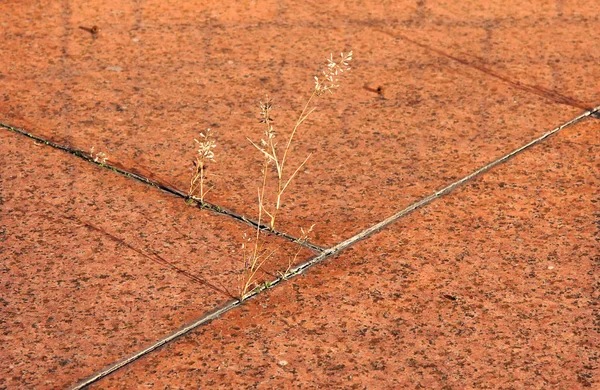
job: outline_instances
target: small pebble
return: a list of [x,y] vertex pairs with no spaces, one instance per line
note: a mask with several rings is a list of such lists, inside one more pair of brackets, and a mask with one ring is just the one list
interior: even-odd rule
[[282,360],[278,362],[279,365],[283,367],[284,366],[288,365],[288,362],[286,360]]

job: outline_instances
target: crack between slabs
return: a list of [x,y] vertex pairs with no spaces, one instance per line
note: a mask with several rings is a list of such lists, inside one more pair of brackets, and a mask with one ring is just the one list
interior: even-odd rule
[[[168,186],[146,177],[109,164],[96,161],[91,154],[81,150],[58,144],[30,133],[22,129],[0,122],[0,127],[42,143],[46,145],[65,152],[129,178],[139,181],[183,199],[189,204],[201,209],[206,209],[221,215],[225,215],[255,228],[259,227],[257,222],[242,215],[214,204],[191,197],[179,190]],[[261,230],[295,243],[315,252],[321,253],[326,249],[318,245],[311,243],[288,234],[271,228],[261,223],[260,228]]]
[[131,363],[145,355],[176,339],[201,325],[202,325],[220,316],[241,304],[240,300],[235,300],[227,303],[221,307],[208,313],[196,321],[180,329],[174,333],[162,339],[148,347],[120,361],[80,382],[71,388],[71,390],[77,390],[82,389],[88,386],[121,368]]
[[[588,117],[597,117],[600,113],[600,106],[591,109],[494,161],[482,167],[461,179],[450,184],[438,191],[409,206],[397,213],[344,241],[334,246],[324,250],[318,255],[290,269],[289,273],[284,276],[278,277],[270,282],[266,282],[244,297],[244,301],[253,298],[266,290],[270,289],[287,280],[297,277],[313,266],[335,256],[344,250],[380,231],[397,220],[449,193],[458,187],[531,147],[541,142],[565,128],[575,124]],[[232,300],[172,334],[161,339],[152,345],[98,372],[75,385],[71,390],[78,390],[86,387],[168,343],[182,336],[200,326],[217,318],[242,304],[241,300]]]

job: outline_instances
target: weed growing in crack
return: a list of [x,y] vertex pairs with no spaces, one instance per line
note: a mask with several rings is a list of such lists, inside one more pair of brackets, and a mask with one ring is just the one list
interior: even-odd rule
[[270,219],[269,226],[274,229],[277,213],[280,209],[282,204],[282,196],[294,178],[312,155],[310,153],[292,174],[286,177],[286,164],[294,137],[302,124],[316,108],[313,104],[317,98],[328,92],[331,93],[339,87],[339,76],[345,71],[350,70],[349,63],[352,58],[352,51],[346,54],[342,53],[339,62],[335,62],[331,54],[326,67],[322,72],[323,76],[314,76],[315,85],[288,138],[283,152],[278,148],[275,140],[276,134],[272,124],[271,112],[273,101],[267,96],[266,101],[259,104],[261,110],[260,115],[260,122],[265,125],[265,138],[258,144],[249,139],[247,140],[264,155],[265,159],[263,170],[263,186],[260,198],[264,198],[264,184],[266,180],[268,164],[274,164],[277,177],[276,203],[269,213],[265,207],[264,212]]
[[101,165],[105,164],[108,159],[107,155],[103,152],[99,152],[95,153],[94,151],[95,147],[93,146],[92,146],[89,153],[94,162],[98,163]]
[[205,181],[206,177],[206,171],[208,167],[207,162],[215,162],[213,149],[216,147],[216,142],[213,138],[208,127],[205,132],[201,132],[200,135],[201,140],[193,139],[198,144],[198,148],[196,158],[193,162],[193,172],[188,193],[188,197],[198,200],[202,203],[206,195],[212,188],[207,189]]
[[244,233],[242,247],[242,255],[244,260],[243,273],[242,271],[239,293],[239,299],[243,301],[248,292],[255,288],[256,274],[267,261],[274,255],[275,251],[264,248],[264,241],[260,242],[260,228],[257,228],[256,237],[253,239],[245,234]]
[[286,279],[290,275],[291,271],[290,271],[292,267],[299,255],[302,249],[304,244],[308,243],[310,234],[316,224],[312,224],[310,228],[306,230],[302,227],[300,228],[301,232],[301,236],[294,242],[298,244],[298,249],[293,257],[289,258],[288,262],[288,266],[284,272],[279,272],[280,278]]
[[[242,273],[239,291],[239,299],[243,301],[256,286],[256,274],[267,261],[273,257],[274,252],[264,249],[265,240],[261,238],[261,225],[264,219],[268,219],[269,228],[274,231],[277,219],[277,215],[282,206],[284,194],[294,179],[310,158],[310,154],[290,173],[287,163],[293,141],[300,127],[316,108],[315,104],[317,99],[327,93],[331,93],[339,87],[339,78],[341,74],[350,69],[349,63],[352,59],[352,51],[345,53],[341,53],[340,58],[335,60],[331,54],[327,60],[327,64],[321,75],[314,77],[315,83],[310,95],[285,142],[285,146],[282,151],[278,146],[272,118],[273,100],[267,96],[264,102],[260,102],[260,123],[264,124],[264,138],[257,143],[247,139],[264,157],[261,171],[262,175],[262,182],[258,190],[258,226],[254,238],[250,239],[245,236],[242,251],[244,258],[244,269]],[[302,236],[296,242],[301,246],[295,256],[289,260],[287,270],[280,275],[284,278],[288,276],[291,268],[313,228],[314,224],[306,231],[302,230]],[[271,171],[275,176],[276,188],[269,188],[267,184]],[[274,204],[266,205],[267,193],[272,194],[275,200]]]

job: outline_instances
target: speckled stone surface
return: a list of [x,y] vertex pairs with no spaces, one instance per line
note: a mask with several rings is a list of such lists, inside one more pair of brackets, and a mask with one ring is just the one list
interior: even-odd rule
[[600,15],[597,2],[589,0],[524,1],[517,5],[511,0],[493,1],[476,1],[431,3],[424,1],[405,17],[399,15],[397,23],[391,23],[385,27],[387,31],[392,31],[414,41],[450,55],[487,75],[511,82],[520,83],[519,87],[556,101],[586,107],[597,105],[600,100],[600,71],[596,65],[600,59],[600,38],[596,32],[600,27]]
[[[352,70],[343,76],[339,92],[319,100],[315,111],[298,134],[288,162],[295,168],[309,153],[313,154],[286,193],[277,228],[295,236],[315,223],[311,241],[324,246],[335,245],[600,103],[600,19],[595,0],[426,2],[422,0],[335,2],[249,1],[245,2],[68,0],[50,2],[0,1],[0,121],[74,148],[106,153],[110,163],[185,192],[188,185],[198,132],[210,127],[217,138],[216,163],[209,165],[210,202],[255,219],[262,156],[247,141],[263,138],[257,104],[269,93],[274,100],[273,119],[281,146],[330,52],[353,50]],[[592,388],[600,386],[598,320],[599,202],[598,119],[591,119],[563,132],[313,269],[99,383],[96,387],[253,388]],[[0,139],[0,388],[64,388],[152,343],[231,298],[236,292],[241,266],[241,236],[253,231],[231,218],[188,206],[180,199],[1,128]],[[271,278],[287,266],[298,246],[271,237],[266,246],[278,251],[259,277]],[[303,250],[297,262],[313,255]]]
[[[250,228],[229,218],[188,206],[180,199],[44,145],[35,144],[33,140],[2,130],[0,134],[0,309],[0,388],[64,388],[149,345],[230,300],[229,293],[236,295],[242,264],[241,251],[242,233],[253,234]],[[281,239],[268,238],[265,245],[278,251],[266,270],[285,269],[285,264],[297,249],[295,245]],[[298,259],[305,259],[309,254],[303,250]],[[258,278],[272,277],[259,273]]]
[[600,163],[597,152],[600,142],[600,122],[591,120],[568,129],[418,211],[305,274],[252,301],[98,383],[96,388],[441,388],[564,389],[597,388],[599,383],[600,333],[597,320],[600,271],[599,220]]
[[[288,133],[329,53],[354,49],[353,67],[334,96],[323,99],[304,130],[299,133],[289,166],[294,168],[310,152],[314,154],[288,191],[280,217],[280,229],[298,237],[301,228],[316,224],[312,241],[322,245],[334,245],[582,112],[582,107],[516,84],[520,79],[527,81],[528,67],[510,57],[501,70],[511,77],[504,80],[401,37],[408,36],[435,48],[455,53],[447,42],[457,35],[455,46],[479,41],[485,29],[482,13],[466,11],[481,8],[476,1],[468,6],[439,6],[440,12],[423,18],[415,1],[383,6],[366,3],[332,7],[321,2],[265,2],[231,6],[189,2],[183,6],[176,2],[101,2],[69,1],[43,8],[34,3],[1,5],[9,16],[0,46],[7,66],[2,71],[4,90],[0,99],[1,120],[86,151],[94,147],[122,166],[184,190],[187,186],[197,133],[210,126],[217,135],[217,162],[210,167],[210,180],[215,186],[207,200],[255,218],[256,189],[260,183],[260,154],[248,143],[246,136],[258,141],[264,133],[258,122],[258,103],[268,92],[275,100],[274,120],[280,137]],[[593,54],[587,62],[573,55],[573,67],[559,74],[577,75],[574,83],[548,84],[544,78],[537,83],[542,87],[587,92],[585,104],[600,103],[591,92],[594,86]],[[463,37],[446,14],[451,11],[476,21],[472,34]],[[525,7],[532,15],[539,9],[550,24],[553,16],[546,6]],[[591,22],[571,18],[575,30],[589,28]],[[442,20],[448,21],[439,34],[423,39]],[[571,53],[582,47],[565,39],[564,44]],[[532,64],[553,69],[545,58]],[[92,28],[100,27],[96,35],[78,27]],[[501,42],[510,49],[513,38]],[[541,73],[539,67],[532,67],[531,74]],[[551,40],[551,34],[538,39]]]

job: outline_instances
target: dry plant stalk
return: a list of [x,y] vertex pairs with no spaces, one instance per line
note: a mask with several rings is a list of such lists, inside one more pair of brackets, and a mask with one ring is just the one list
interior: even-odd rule
[[[265,262],[273,256],[273,252],[264,251],[264,242],[260,238],[262,219],[269,218],[269,228],[275,229],[277,215],[282,205],[283,194],[308,160],[311,154],[306,157],[301,164],[296,167],[293,173],[286,175],[286,164],[294,138],[300,127],[316,108],[314,104],[316,99],[327,93],[331,93],[339,87],[339,75],[350,69],[349,63],[352,59],[352,50],[349,53],[341,53],[339,60],[334,60],[332,53],[327,60],[327,64],[321,75],[314,77],[315,84],[308,99],[295,123],[282,151],[278,147],[271,113],[273,106],[273,101],[267,96],[265,102],[260,102],[260,121],[265,127],[264,138],[258,143],[248,140],[264,157],[262,172],[262,184],[258,191],[258,225],[252,251],[246,249],[250,242],[246,237],[243,245],[244,263],[244,270],[240,287],[240,300],[244,300],[246,296],[253,287],[256,274]],[[267,189],[268,174],[271,163],[275,167],[277,187],[274,191],[275,203],[268,208],[265,204],[265,196]],[[282,277],[286,277],[293,263],[300,252],[303,243],[308,242],[308,236],[313,229],[314,225],[305,232],[302,228],[302,237],[296,241],[301,246],[296,254],[288,263],[288,267]]]
[[285,280],[290,274],[291,267],[292,267],[301,251],[302,251],[303,245],[309,241],[309,237],[315,225],[316,224],[312,224],[309,229],[305,230],[301,227],[301,236],[294,242],[298,244],[298,249],[293,257],[289,258],[288,263],[287,269],[283,272],[279,272],[280,276]]
[[[259,144],[254,143],[251,139],[247,140],[260,151],[265,157],[265,167],[271,163],[275,165],[277,176],[276,204],[270,212],[266,209],[262,210],[270,219],[269,226],[274,229],[277,213],[281,207],[282,198],[283,194],[299,171],[306,163],[312,154],[309,154],[305,159],[294,171],[289,177],[285,177],[285,170],[287,158],[294,138],[300,126],[310,115],[317,108],[311,105],[317,97],[321,96],[327,92],[332,93],[335,89],[339,88],[339,75],[350,69],[348,62],[352,59],[352,50],[347,54],[342,53],[339,62],[335,62],[331,54],[326,67],[322,72],[323,76],[314,76],[315,84],[311,94],[297,120],[290,134],[282,154],[278,150],[275,140],[276,134],[272,125],[273,121],[271,117],[272,104],[272,100],[267,96],[266,102],[260,102],[261,115],[260,122],[265,124],[265,139],[261,139]],[[263,194],[262,198],[264,199],[264,183],[266,179],[267,170],[263,169]]]
[[208,161],[215,162],[213,149],[216,147],[216,142],[212,139],[212,135],[210,132],[210,128],[207,128],[205,132],[200,132],[201,141],[194,139],[198,146],[197,154],[196,158],[193,162],[193,172],[188,193],[189,197],[203,202],[206,195],[212,188],[206,189],[205,182],[206,177],[207,163]]

